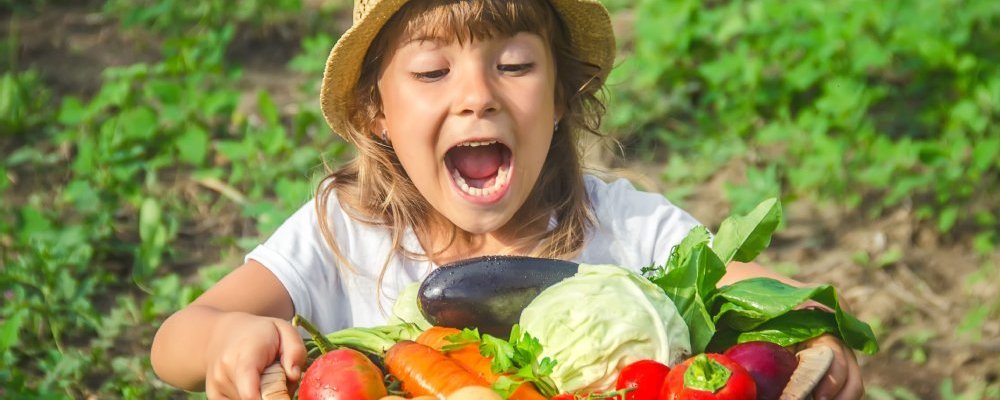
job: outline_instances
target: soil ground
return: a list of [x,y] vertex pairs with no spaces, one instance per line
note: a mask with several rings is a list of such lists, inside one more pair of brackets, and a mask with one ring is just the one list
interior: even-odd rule
[[[804,281],[832,283],[861,320],[874,323],[882,350],[875,356],[858,355],[866,385],[891,391],[900,386],[922,398],[940,398],[940,383],[951,378],[958,393],[996,384],[1000,370],[1000,321],[987,319],[980,324],[970,324],[968,317],[982,310],[995,309],[1000,298],[1000,252],[977,256],[970,245],[971,235],[961,229],[944,238],[917,221],[910,207],[900,207],[870,218],[862,207],[852,209],[802,199],[786,206],[786,226],[759,261]],[[29,17],[20,17],[11,25],[12,16],[0,14],[6,32],[16,34],[19,45],[17,52],[19,68],[35,67],[57,94],[91,95],[100,87],[101,73],[106,67],[156,60],[159,44],[139,34],[122,34],[116,21],[107,21],[94,7],[60,6]],[[244,67],[244,83],[250,95],[260,89],[269,90],[280,108],[296,99],[303,80],[284,69],[299,42],[282,37],[278,43],[241,44],[238,36],[232,61]],[[714,228],[729,209],[722,191],[724,182],[736,182],[743,175],[740,162],[732,162],[699,187],[685,205],[693,215]],[[646,181],[654,183],[664,167],[649,162],[625,164],[632,173],[652,177]],[[279,57],[253,57],[239,52],[238,48],[273,49]]]

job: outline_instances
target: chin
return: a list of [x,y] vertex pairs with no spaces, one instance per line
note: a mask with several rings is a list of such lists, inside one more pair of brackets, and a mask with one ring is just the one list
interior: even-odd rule
[[501,216],[495,216],[471,217],[473,218],[466,217],[471,214],[466,214],[465,218],[460,218],[450,219],[455,226],[464,231],[470,234],[477,235],[489,234],[502,228],[510,218],[504,218]]

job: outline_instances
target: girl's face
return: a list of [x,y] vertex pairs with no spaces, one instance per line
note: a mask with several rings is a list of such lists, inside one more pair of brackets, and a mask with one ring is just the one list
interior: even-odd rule
[[397,44],[391,57],[382,67],[378,83],[383,109],[375,124],[377,130],[386,130],[397,157],[418,190],[437,211],[458,227],[472,234],[491,233],[503,228],[525,202],[539,176],[550,146],[554,123],[559,117],[555,105],[555,65],[547,42],[537,34],[521,32],[510,37],[463,41],[435,38],[406,38]]

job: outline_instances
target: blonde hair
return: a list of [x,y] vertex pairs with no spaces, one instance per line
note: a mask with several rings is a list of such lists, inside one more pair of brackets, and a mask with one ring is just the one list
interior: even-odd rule
[[376,284],[379,291],[389,263],[396,253],[412,258],[426,257],[432,260],[468,234],[452,225],[448,245],[440,249],[424,249],[430,254],[414,254],[403,248],[402,241],[408,227],[420,238],[430,237],[434,209],[420,194],[405,172],[393,149],[373,135],[370,130],[381,106],[377,85],[379,67],[390,57],[394,39],[420,34],[442,37],[449,33],[460,41],[511,36],[519,32],[533,32],[548,40],[556,65],[556,107],[565,112],[556,130],[540,176],[524,204],[511,219],[525,229],[555,217],[555,227],[540,233],[524,233],[521,244],[539,243],[532,256],[568,259],[578,254],[594,221],[585,190],[577,136],[583,132],[601,136],[598,130],[605,108],[597,96],[603,85],[599,78],[600,67],[583,61],[576,55],[557,13],[547,1],[497,0],[467,1],[456,0],[410,1],[389,20],[368,49],[348,115],[352,116],[350,132],[342,132],[357,151],[357,156],[337,170],[327,168],[328,174],[316,190],[316,205],[322,235],[344,269],[355,271],[338,246],[326,216],[327,205],[331,192],[335,192],[345,212],[354,220],[391,230],[393,250],[384,261]]

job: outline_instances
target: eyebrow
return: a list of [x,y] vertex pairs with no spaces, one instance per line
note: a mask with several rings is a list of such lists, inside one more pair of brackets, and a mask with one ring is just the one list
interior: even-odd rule
[[451,40],[444,37],[440,35],[436,35],[422,34],[423,35],[414,36],[402,42],[400,46],[406,46],[414,42],[421,42],[429,41],[435,44],[442,45],[448,44]]

